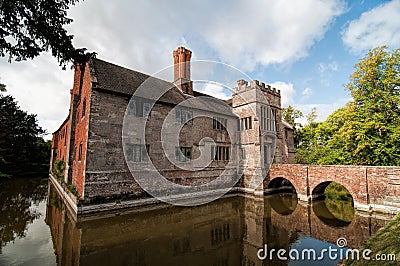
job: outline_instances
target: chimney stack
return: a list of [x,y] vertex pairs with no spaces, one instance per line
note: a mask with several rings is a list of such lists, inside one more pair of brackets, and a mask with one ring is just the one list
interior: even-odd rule
[[184,93],[188,94],[193,95],[193,84],[190,78],[190,61],[192,52],[181,45],[180,47],[173,51],[174,67],[174,84]]

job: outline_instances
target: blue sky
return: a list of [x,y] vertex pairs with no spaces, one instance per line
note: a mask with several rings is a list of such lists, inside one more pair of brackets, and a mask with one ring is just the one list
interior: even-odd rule
[[[192,1],[172,0],[168,1],[146,0],[129,1],[125,0],[84,0],[72,7],[67,14],[75,21],[66,28],[75,36],[74,43],[77,47],[85,47],[98,53],[98,58],[139,71],[152,74],[172,64],[172,50],[182,44],[193,51],[193,60],[211,60],[226,63],[244,72],[250,77],[272,85],[281,90],[283,106],[292,105],[306,113],[316,106],[319,120],[323,120],[333,111],[351,99],[344,87],[353,71],[353,66],[369,49],[381,45],[388,45],[391,49],[400,47],[400,0],[383,1],[305,0],[299,1],[281,0],[247,1],[243,0],[223,1],[204,0]],[[67,115],[69,106],[69,91],[72,87],[73,70],[63,71],[48,52],[33,60],[8,63],[6,58],[0,59],[0,81],[7,85],[8,92],[15,97],[23,109],[38,115],[40,125],[50,132],[55,131]],[[224,99],[231,93],[216,86],[205,86],[205,92]]]

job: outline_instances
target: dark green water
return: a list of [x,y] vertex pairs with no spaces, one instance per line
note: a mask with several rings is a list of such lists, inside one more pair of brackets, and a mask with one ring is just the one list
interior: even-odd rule
[[[315,249],[317,253],[327,247],[338,248],[335,244],[338,237],[346,238],[348,248],[360,248],[365,241],[380,228],[390,221],[386,219],[381,219],[356,213],[352,215],[340,215],[342,204],[320,202],[310,206],[297,202],[296,195],[282,194],[256,199],[231,195],[208,204],[195,207],[179,207],[164,205],[133,209],[128,212],[81,217],[77,222],[72,219],[55,190],[48,186],[47,178],[18,178],[11,180],[0,180],[0,265],[209,265],[214,266],[239,265],[335,265],[339,260],[332,260],[327,257],[322,260],[290,260],[282,261],[275,256],[261,260],[257,257],[258,250],[266,245],[269,249],[285,249],[288,253],[292,248],[301,251],[305,249]],[[335,211],[330,211],[331,206],[335,206]]]

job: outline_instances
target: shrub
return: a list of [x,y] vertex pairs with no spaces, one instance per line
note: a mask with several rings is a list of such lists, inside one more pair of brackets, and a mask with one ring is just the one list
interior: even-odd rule
[[61,184],[65,184],[66,188],[74,195],[78,198],[79,198],[79,193],[77,189],[74,185],[70,183],[66,183],[64,180],[64,175],[65,165],[64,161],[60,160],[56,160],[53,164],[52,172],[55,177],[59,180]]
[[64,161],[60,160],[56,160],[53,164],[52,172],[55,177],[60,180],[64,180],[64,175],[65,165]]

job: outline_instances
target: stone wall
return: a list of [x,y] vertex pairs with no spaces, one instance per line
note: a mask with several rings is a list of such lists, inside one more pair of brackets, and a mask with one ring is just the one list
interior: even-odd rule
[[[271,163],[290,163],[292,158],[290,159],[286,150],[287,145],[284,138],[284,127],[282,122],[281,109],[281,99],[280,92],[270,86],[256,80],[249,82],[239,79],[238,87],[234,89],[232,100],[232,107],[234,112],[242,119],[251,117],[251,127],[246,129],[241,127],[240,136],[241,147],[245,150],[247,162],[242,181],[243,187],[255,190],[262,190],[262,186],[257,187],[253,184],[261,184],[263,177],[267,175],[268,167]],[[262,123],[261,118],[263,117],[262,112],[263,108],[271,108],[275,115],[275,130],[268,130],[261,127]],[[270,152],[265,152],[265,145],[269,146]],[[264,158],[266,156],[269,158]]]
[[[167,158],[161,137],[161,128],[170,126],[175,127],[181,126],[175,122],[175,112],[173,125],[165,125],[164,122],[174,106],[163,103],[155,103],[148,118],[132,116],[126,117],[126,121],[130,121],[130,125],[123,125],[125,113],[130,97],[122,95],[111,94],[94,88],[91,95],[91,102],[87,156],[86,154],[85,195],[87,199],[99,197],[109,198],[131,196],[141,196],[145,193],[136,182],[131,172],[135,175],[146,175],[156,170],[162,174],[171,181],[183,185],[198,185],[206,183],[216,178],[226,167],[228,161],[213,161],[202,170],[195,167],[193,162],[200,154],[200,149],[204,148],[206,159],[211,160],[211,148],[204,143],[209,138],[214,140],[217,145],[228,146],[237,139],[236,134],[237,120],[228,116],[227,128],[234,133],[231,137],[226,130],[213,129],[213,114],[203,110],[193,110],[193,122],[183,126],[179,134],[179,146],[192,147],[192,162],[181,163],[183,167],[192,168],[197,171],[183,170],[174,164]],[[125,144],[144,144],[148,145],[149,158],[156,169],[151,168],[147,162],[140,163],[134,162],[127,164],[124,155],[124,148]],[[238,153],[232,146],[230,152],[231,160],[236,160]],[[171,158],[175,159],[175,146],[169,150]],[[143,132],[139,132],[141,127],[146,128],[143,138]]]
[[119,96],[112,94],[103,92],[93,89],[91,97],[91,103],[86,160],[85,189],[85,198],[91,198],[100,196],[109,197],[115,194],[140,193],[140,189],[134,180],[125,162],[122,145],[122,130],[123,116],[128,103],[128,98]]
[[268,186],[270,180],[279,177],[287,178],[294,186],[298,194],[304,195],[310,197],[318,186],[322,183],[331,181],[336,182],[344,186],[349,191],[356,202],[363,204],[383,204],[388,200],[396,199],[400,194],[400,174],[400,167],[385,167],[363,166],[336,166],[314,165],[296,165],[275,164],[270,167],[269,179],[264,181],[264,187]]

